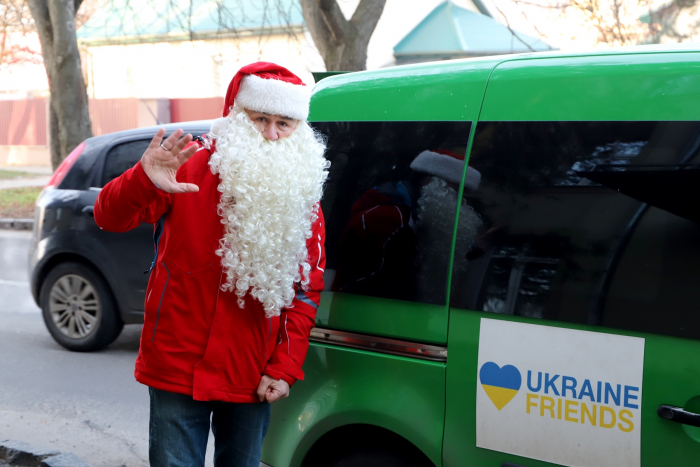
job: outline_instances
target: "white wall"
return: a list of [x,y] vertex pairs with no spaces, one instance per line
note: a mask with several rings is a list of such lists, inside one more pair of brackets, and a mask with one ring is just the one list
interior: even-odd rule
[[[140,98],[177,97],[206,97],[223,96],[233,75],[241,66],[259,60],[272,61],[288,68],[299,76],[308,84],[313,84],[312,71],[325,71],[325,66],[308,32],[294,37],[283,35],[271,36],[262,40],[255,38],[145,44],[135,44],[112,46],[87,47],[84,62],[88,79],[88,93],[90,97],[103,98],[135,97]],[[445,0],[387,0],[385,8],[369,44],[367,68],[371,70],[393,64],[393,47],[435,8]],[[337,0],[346,16],[350,18],[360,0]],[[477,11],[471,0],[455,0],[456,4]]]
[[281,35],[271,36],[262,40],[251,38],[242,40],[228,39],[186,42],[177,42],[89,47],[85,56],[89,86],[88,93],[91,98],[118,98],[125,97],[148,98],[160,97],[177,98],[215,97],[224,95],[232,77],[241,66],[260,60],[271,61],[286,67],[299,76],[308,84],[313,84],[312,71],[323,71],[323,63],[316,50],[301,33],[297,36]]

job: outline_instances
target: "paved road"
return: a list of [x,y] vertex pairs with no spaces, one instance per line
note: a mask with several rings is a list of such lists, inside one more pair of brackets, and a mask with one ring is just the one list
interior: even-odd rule
[[11,179],[0,180],[0,189],[5,189],[27,187],[42,187],[46,185],[49,181],[51,177],[47,176],[30,176],[28,177],[23,177],[19,178]]
[[[31,234],[27,232],[0,230],[0,438],[8,438],[73,452],[96,467],[138,467],[148,465],[148,390],[133,379],[133,366],[138,350],[141,326],[126,326],[120,338],[105,350],[93,353],[68,352],[53,341],[44,326],[40,312],[30,295],[27,279],[27,253]],[[211,435],[206,466],[212,466]]]
[[45,186],[48,182],[53,172],[52,167],[34,166],[0,166],[0,170],[9,171],[17,171],[27,173],[28,175],[24,177],[13,179],[0,179],[0,189],[25,187],[30,186]]

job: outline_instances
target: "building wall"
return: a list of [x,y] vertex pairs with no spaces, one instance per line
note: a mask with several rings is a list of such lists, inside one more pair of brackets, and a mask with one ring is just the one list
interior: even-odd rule
[[313,84],[312,71],[324,71],[323,63],[316,49],[302,33],[295,36],[280,34],[261,38],[253,37],[238,39],[230,38],[224,39],[83,47],[89,96],[97,99],[130,97],[141,98],[199,98],[223,96],[235,72],[242,66],[258,60],[272,61],[288,68],[309,84]]
[[[19,45],[28,48],[36,53],[33,60],[23,60],[18,63],[7,64],[0,61],[0,100],[19,99],[42,97],[48,96],[48,81],[45,69],[40,55],[41,51],[40,42],[37,33],[28,33],[21,36]],[[13,39],[12,34],[8,39],[11,45]]]

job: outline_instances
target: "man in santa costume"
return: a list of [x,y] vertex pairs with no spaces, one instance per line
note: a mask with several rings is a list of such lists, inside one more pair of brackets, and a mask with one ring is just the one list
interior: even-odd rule
[[[412,174],[408,179],[383,183],[365,192],[352,206],[348,224],[340,239],[340,262],[332,289],[338,291],[403,300],[416,300],[424,303],[445,304],[444,276],[450,261],[449,251],[454,229],[456,206],[461,203],[455,259],[455,271],[462,271],[477,245],[478,233],[482,226],[481,218],[458,193],[464,167],[464,156],[445,149],[421,151],[411,163]],[[469,165],[464,185],[465,193],[474,193],[479,187],[481,176],[479,171]]]
[[150,387],[149,457],[152,466],[203,466],[210,424],[215,436],[215,466],[258,467],[262,441],[268,426],[271,402],[287,396],[291,385],[303,376],[302,368],[323,285],[325,225],[319,202],[328,172],[324,143],[307,124],[310,90],[292,72],[275,64],[260,62],[241,68],[229,86],[222,118],[215,121],[208,136],[196,143],[180,129],[162,141],[165,131],[160,129],[137,165],[104,187],[95,206],[95,221],[103,229],[120,233],[144,223],[155,223],[155,254],[145,302],[145,315],[135,373],[136,380]]

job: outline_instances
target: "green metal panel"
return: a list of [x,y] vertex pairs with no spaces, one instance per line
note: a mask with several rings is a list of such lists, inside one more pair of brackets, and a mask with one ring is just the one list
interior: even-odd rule
[[700,428],[688,427],[662,419],[656,413],[657,407],[662,404],[674,405],[697,411],[700,407],[700,359],[692,357],[700,354],[700,341],[674,338],[612,329],[470,311],[453,308],[450,317],[449,352],[448,368],[449,372],[446,401],[447,407],[445,427],[444,466],[494,466],[509,462],[535,467],[553,466],[553,464],[475,447],[476,439],[476,419],[475,410],[477,383],[477,364],[480,321],[481,317],[502,320],[646,338],[643,381],[641,458],[643,466],[691,466],[700,456]]
[[495,69],[489,82],[480,121],[528,121],[673,120],[700,120],[700,105],[689,106],[688,102],[700,102],[700,52],[673,53],[649,53],[551,58],[537,59],[536,55],[528,59],[513,60],[501,64]]
[[[311,121],[386,121],[475,120],[478,114],[489,73],[500,59],[453,61],[439,66],[420,65],[332,76],[324,79],[316,85],[311,103]],[[317,314],[316,325],[347,331],[439,344],[447,342],[447,307],[349,294],[324,292]]]
[[[626,55],[610,52],[589,56],[564,57],[552,54],[548,57],[519,57],[499,65],[494,71],[485,96],[479,121],[613,121],[700,120],[700,53],[696,50],[661,54],[659,49],[650,48]],[[700,359],[688,357],[700,354],[700,342],[651,334],[456,309],[452,309],[449,318],[449,352],[443,461],[445,466],[496,466],[506,462],[533,467],[554,466],[549,463],[484,449],[476,448],[476,417],[477,365],[480,323],[481,317],[645,338],[642,414],[641,457],[643,466],[694,465],[700,456],[700,430],[661,419],[655,411],[660,404],[676,405],[700,413]]]
[[445,306],[427,304],[343,293],[323,292],[321,302],[316,315],[316,325],[334,329],[429,343],[443,344],[447,342],[447,323],[448,315]]
[[[445,364],[312,343],[304,366],[305,380],[294,385],[289,398],[274,404],[271,424],[263,448],[263,461],[275,467],[298,466],[314,442],[332,429],[349,424],[372,424],[399,434],[419,448],[437,465],[441,465],[442,438],[444,422]],[[330,76],[316,85],[312,99],[310,121],[467,121],[476,119],[489,74],[499,59],[444,63],[439,67],[424,65]],[[323,292],[316,320],[317,325],[348,331],[434,343],[446,343],[448,307],[338,293]]]
[[475,120],[478,114],[487,80],[492,68],[504,59],[491,57],[486,59],[457,60],[438,64],[422,64],[333,76],[323,80],[315,86],[310,109],[310,121],[431,121],[447,120],[464,121]]
[[272,422],[263,444],[262,461],[274,467],[299,466],[311,446],[324,434],[338,427],[350,424],[369,424],[384,428],[404,437],[424,452],[437,466],[441,466],[441,456],[444,413],[445,369],[444,364],[317,344],[311,344],[304,368],[306,378],[292,387],[290,397],[272,405]]
[[[392,430],[415,444],[438,465],[442,465],[440,454],[445,407],[445,365],[312,343],[305,365],[306,379],[293,386],[290,398],[273,404],[273,418],[263,449],[263,460],[275,467],[297,466],[314,441],[333,428],[352,423],[369,423]],[[656,55],[649,53],[622,56],[606,52],[597,57],[562,57],[561,53],[539,61],[522,56],[501,65],[490,84],[483,117],[507,120],[564,120],[659,119],[660,112],[671,120],[698,118],[700,107],[692,111],[686,102],[698,102],[698,53]],[[521,458],[475,448],[476,368],[480,317],[500,318],[496,315],[453,309],[447,336],[446,308],[341,294],[325,293],[318,314],[317,324],[357,332],[440,343],[449,337],[449,379],[444,446],[445,465],[498,465],[504,461],[522,463]],[[419,65],[334,76],[323,80],[315,88],[311,106],[311,121],[360,121],[477,120],[489,73],[504,59],[488,58]],[[654,410],[659,403],[685,405],[687,400],[700,393],[700,372],[696,360],[682,357],[698,353],[698,342],[647,335],[643,404],[643,456],[652,465],[689,465],[671,452],[674,447],[693,453],[697,443],[680,426],[657,418]],[[675,374],[685,373],[678,386],[668,390],[665,381],[679,381]],[[528,467],[549,465],[527,459]],[[695,88],[680,92],[672,83]],[[564,325],[570,328],[596,330],[600,328]],[[652,118],[644,103],[657,109]],[[633,81],[623,73],[623,68],[635,74]],[[663,83],[672,85],[667,91],[658,88]],[[507,318],[527,322],[534,320]]]

